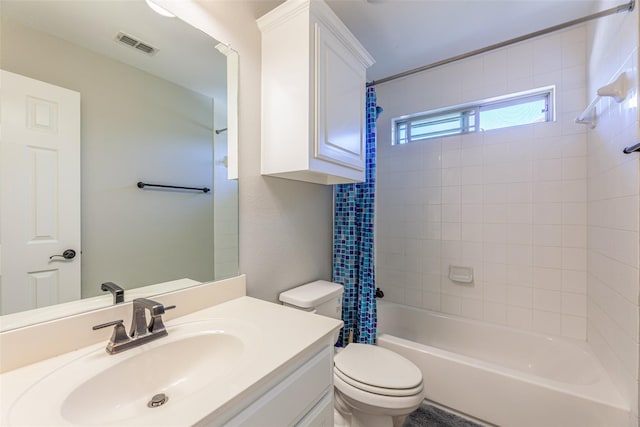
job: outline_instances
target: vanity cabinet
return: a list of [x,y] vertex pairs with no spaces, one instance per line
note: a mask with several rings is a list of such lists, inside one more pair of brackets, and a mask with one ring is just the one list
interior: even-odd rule
[[291,371],[277,383],[240,413],[224,424],[225,427],[297,426],[301,427],[322,426],[333,426],[333,384],[332,380],[333,352],[331,348],[326,348]]
[[257,20],[262,34],[262,174],[323,184],[333,184],[365,181],[365,124],[366,69],[373,64],[373,59],[328,6],[321,0],[289,0]]
[[197,425],[211,427],[255,427],[278,426],[315,427],[334,427],[333,398],[333,347],[331,341],[327,340],[309,349],[293,361],[284,366],[268,381],[248,396],[233,405],[233,409],[217,415],[209,420],[204,420]]
[[[166,322],[168,336],[114,356],[104,351],[109,330],[93,331],[91,326],[119,318],[131,308],[124,304],[26,328],[0,333],[0,347],[3,351],[0,378],[2,397],[0,401],[0,425],[178,425],[222,427],[276,427],[287,426],[312,427],[333,427],[333,345],[342,321],[313,314],[236,294],[246,290],[244,280],[229,279],[233,284],[211,283],[160,296],[157,301],[167,306],[175,304],[178,308],[166,314],[167,318],[177,312],[181,315]],[[44,336],[67,349],[55,357],[45,351],[41,341]],[[34,352],[45,359],[18,368],[12,360]],[[160,391],[170,398],[161,407],[149,409],[148,400]],[[193,301],[212,301],[222,302],[194,312],[186,311],[200,307]],[[166,370],[153,368],[164,361],[171,364]],[[131,370],[152,373],[148,375],[129,375]],[[91,339],[100,341],[87,346]],[[105,383],[111,391],[105,394]]]

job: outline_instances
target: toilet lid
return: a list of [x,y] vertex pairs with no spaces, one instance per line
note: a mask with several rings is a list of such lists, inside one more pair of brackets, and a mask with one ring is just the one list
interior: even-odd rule
[[384,388],[377,387],[356,381],[342,373],[339,369],[334,368],[334,385],[343,392],[347,392],[341,384],[342,383],[353,387],[359,390],[367,392],[367,393],[390,397],[408,397],[417,395],[422,393],[423,389],[423,385],[421,382],[417,387],[405,389]]
[[335,368],[347,376],[358,382],[378,388],[393,389],[414,389],[422,384],[422,374],[418,367],[405,358],[387,349],[373,345],[352,343],[334,357]]

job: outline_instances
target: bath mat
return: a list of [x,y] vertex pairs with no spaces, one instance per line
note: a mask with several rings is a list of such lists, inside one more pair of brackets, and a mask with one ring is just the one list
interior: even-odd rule
[[462,418],[431,405],[423,404],[419,408],[408,416],[404,423],[403,427],[480,427],[478,424]]

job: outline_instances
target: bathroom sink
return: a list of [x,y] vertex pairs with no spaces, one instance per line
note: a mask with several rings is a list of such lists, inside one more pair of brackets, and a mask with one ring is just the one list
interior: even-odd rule
[[[162,415],[162,411],[176,405],[208,386],[229,387],[229,379],[240,371],[248,355],[260,340],[260,333],[255,327],[235,321],[231,322],[223,319],[211,319],[167,326],[168,336],[116,355],[108,355],[103,348],[94,349],[51,373],[30,387],[11,408],[9,417],[12,424],[32,425],[58,423],[87,425],[133,423]],[[34,408],[33,402],[38,402],[38,407]]]

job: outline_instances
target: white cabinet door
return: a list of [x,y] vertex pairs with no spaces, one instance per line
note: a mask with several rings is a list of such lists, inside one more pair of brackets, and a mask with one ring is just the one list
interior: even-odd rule
[[[309,426],[322,425],[323,420],[330,420],[333,425],[333,411],[329,411],[326,407],[326,401],[332,402],[333,392],[332,374],[333,370],[333,351],[332,347],[327,347],[313,357],[237,415],[223,425],[227,427],[284,427],[297,425],[301,420],[305,420],[299,426]],[[317,406],[320,401],[325,405]],[[214,427],[216,423],[208,424]]]
[[262,174],[267,175],[328,185],[365,181],[366,69],[375,61],[323,0],[286,1],[257,21],[262,34],[262,121],[261,148]]
[[316,61],[316,124],[315,157],[357,170],[364,170],[365,162],[364,140],[365,120],[366,69],[331,31],[319,23],[315,23]]
[[[0,313],[4,314],[80,299],[80,93],[5,71],[0,71],[0,232],[2,255],[0,260],[1,302]],[[69,248],[78,253],[74,259],[53,258],[49,256],[61,254]]]

